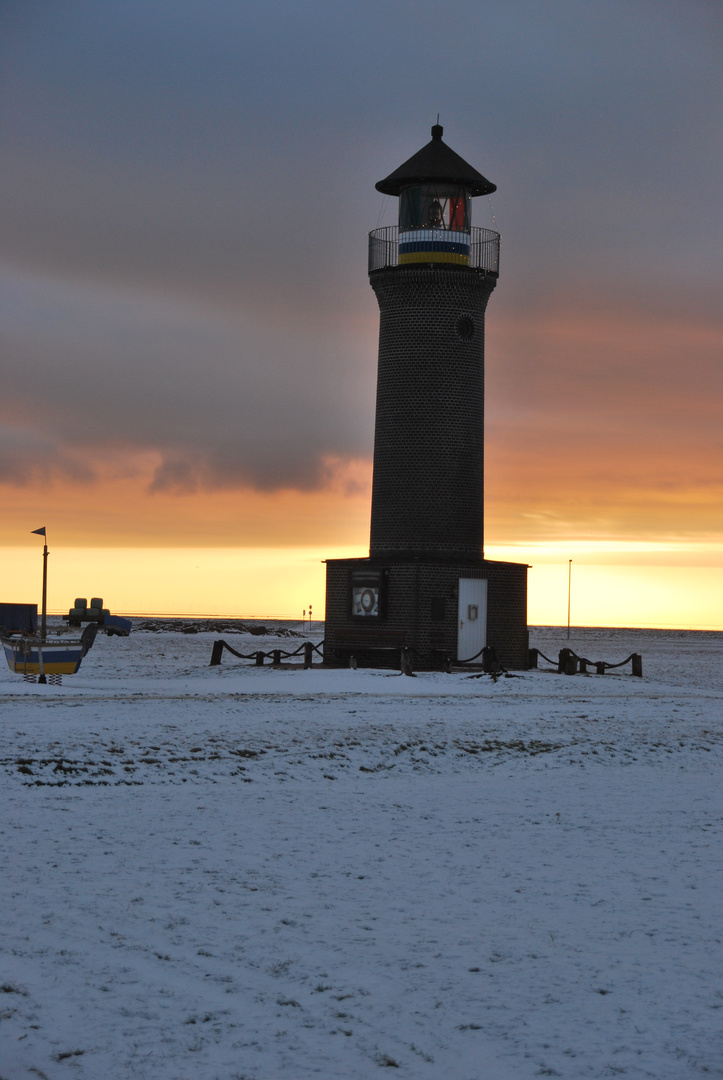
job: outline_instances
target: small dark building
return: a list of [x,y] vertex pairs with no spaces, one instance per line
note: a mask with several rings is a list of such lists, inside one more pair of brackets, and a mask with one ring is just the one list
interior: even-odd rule
[[497,190],[495,186],[442,142],[442,126],[433,126],[431,142],[376,186],[379,191],[399,198],[399,224],[369,233],[369,277],[381,310],[369,559],[330,560],[327,564],[325,663],[346,665],[353,654],[360,665],[396,665],[402,646],[412,650],[413,663],[419,670],[479,656],[484,646],[492,646],[504,667],[527,667],[527,565],[495,562],[484,559],[484,322],[487,303],[499,277],[499,234],[471,226],[471,199]]

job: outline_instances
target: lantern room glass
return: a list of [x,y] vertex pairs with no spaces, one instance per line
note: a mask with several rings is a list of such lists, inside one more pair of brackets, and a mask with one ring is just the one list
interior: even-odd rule
[[429,184],[425,185],[411,185],[401,189],[399,204],[399,229],[404,232],[421,229],[433,229],[457,232],[469,232],[471,225],[471,197],[465,187],[449,185]]

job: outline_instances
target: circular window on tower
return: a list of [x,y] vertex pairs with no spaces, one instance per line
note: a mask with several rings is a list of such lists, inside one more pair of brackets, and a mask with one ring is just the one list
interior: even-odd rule
[[462,340],[469,341],[474,336],[475,326],[473,319],[468,316],[461,316],[456,323],[456,331],[458,335]]

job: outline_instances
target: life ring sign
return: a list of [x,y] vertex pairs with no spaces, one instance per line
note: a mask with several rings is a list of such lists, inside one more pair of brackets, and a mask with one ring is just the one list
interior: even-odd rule
[[359,617],[375,617],[379,615],[379,597],[380,591],[378,586],[372,585],[355,585],[352,590],[352,615]]

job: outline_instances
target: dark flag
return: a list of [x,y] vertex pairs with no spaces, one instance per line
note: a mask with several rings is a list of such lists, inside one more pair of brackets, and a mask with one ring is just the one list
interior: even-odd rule
[[37,530],[33,530],[32,533],[33,534],[41,535],[45,537],[46,535],[46,528],[44,527]]

